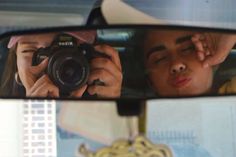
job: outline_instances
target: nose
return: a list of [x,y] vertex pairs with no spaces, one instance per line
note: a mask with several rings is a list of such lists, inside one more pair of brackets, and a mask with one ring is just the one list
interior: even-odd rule
[[174,61],[173,62],[171,66],[171,67],[170,71],[172,75],[173,74],[184,72],[186,70],[186,66],[182,61],[176,60]]

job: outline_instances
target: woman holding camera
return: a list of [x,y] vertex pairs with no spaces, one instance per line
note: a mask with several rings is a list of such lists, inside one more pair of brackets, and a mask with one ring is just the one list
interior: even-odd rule
[[[32,59],[35,52],[40,48],[49,47],[58,33],[50,33],[46,34],[40,34],[20,36],[15,36],[11,38],[8,44],[9,52],[1,84],[1,96],[16,96],[39,97],[59,97],[60,93],[59,89],[48,76],[45,71],[48,65],[48,58],[46,58],[36,66],[32,66]],[[86,90],[91,96],[95,94],[99,97],[115,98],[120,96],[122,79],[122,71],[119,56],[117,51],[111,47],[107,45],[98,45],[93,47],[97,52],[103,53],[110,57],[96,57],[90,60],[90,66],[91,70],[87,82],[81,88],[74,90],[69,93],[69,96],[74,97],[81,97]],[[87,43],[92,44],[95,42],[96,32],[94,31],[82,31],[78,32],[66,32],[70,35],[77,39],[77,44]],[[102,85],[92,83],[96,80],[98,80],[104,83]]]

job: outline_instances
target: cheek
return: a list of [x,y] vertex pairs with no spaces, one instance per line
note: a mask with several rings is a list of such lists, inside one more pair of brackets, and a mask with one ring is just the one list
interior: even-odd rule
[[160,89],[164,89],[167,88],[167,83],[169,72],[168,73],[168,68],[166,67],[159,67],[157,68],[153,68],[150,70],[149,71],[149,79],[152,87],[156,90]]
[[20,58],[17,58],[17,68],[19,73],[23,73],[22,72],[27,70],[29,66],[28,61],[24,59]]
[[203,68],[201,63],[199,62],[195,62],[195,64],[190,65],[190,67],[193,73],[194,82],[194,86],[195,90],[202,90],[202,92],[203,92],[211,88],[213,79],[213,71],[211,67],[205,68]]
[[190,56],[187,60],[186,58],[187,63],[186,63],[188,68],[195,73],[196,73],[197,76],[201,78],[202,77],[203,79],[204,75],[204,74],[208,74],[212,72],[212,68],[211,67],[205,68],[203,68],[203,66],[202,62],[197,59],[197,57],[193,56],[191,58]]
[[18,54],[17,59],[17,69],[21,82],[22,80],[23,85],[25,85],[25,80],[27,80],[28,74],[30,71],[31,63],[30,59],[31,61],[31,57],[27,57],[19,56]]
[[202,68],[197,70],[195,76],[196,74],[196,77],[199,83],[200,84],[204,85],[205,83],[205,86],[209,86],[210,83],[211,85],[213,78],[213,72],[211,67],[207,68]]
[[21,54],[18,54],[17,57],[17,66],[18,70],[20,68],[29,68],[31,66],[32,62],[32,55],[30,54],[25,55]]
[[29,75],[28,75],[30,71],[30,66],[31,68],[30,61],[29,63],[30,58],[26,58],[21,56],[19,58],[17,55],[17,69],[19,76],[20,79],[23,85],[26,85],[26,83],[28,79]]
[[17,58],[17,70],[20,76],[21,77],[27,70],[28,64],[27,66],[27,61],[22,60],[21,58]]

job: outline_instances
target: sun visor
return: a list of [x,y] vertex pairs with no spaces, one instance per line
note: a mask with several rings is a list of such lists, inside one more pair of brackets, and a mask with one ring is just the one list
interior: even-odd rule
[[131,6],[120,0],[104,0],[101,7],[102,12],[108,24],[150,24],[165,24],[168,23],[164,20],[155,18],[140,11],[136,9]]
[[[233,7],[236,2],[231,0],[221,1],[211,2],[213,1],[191,1],[181,0],[177,1],[173,0],[164,1],[158,0],[159,1],[147,0],[146,1],[140,0],[104,0],[101,7],[102,12],[108,24],[166,24],[170,25],[191,26],[196,26],[216,28],[226,28],[235,29],[236,23],[235,9]],[[221,8],[220,11],[216,8]]]

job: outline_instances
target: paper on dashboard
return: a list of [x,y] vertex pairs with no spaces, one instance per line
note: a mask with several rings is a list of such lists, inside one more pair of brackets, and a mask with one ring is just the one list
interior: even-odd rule
[[127,139],[135,136],[138,132],[138,121],[137,117],[122,117],[118,115],[115,102],[93,102],[81,102],[77,103],[75,102],[65,103],[61,105],[60,110],[58,114],[58,121],[57,123],[59,127],[67,131],[87,138],[103,144],[111,144],[114,140],[118,139],[123,138]]

